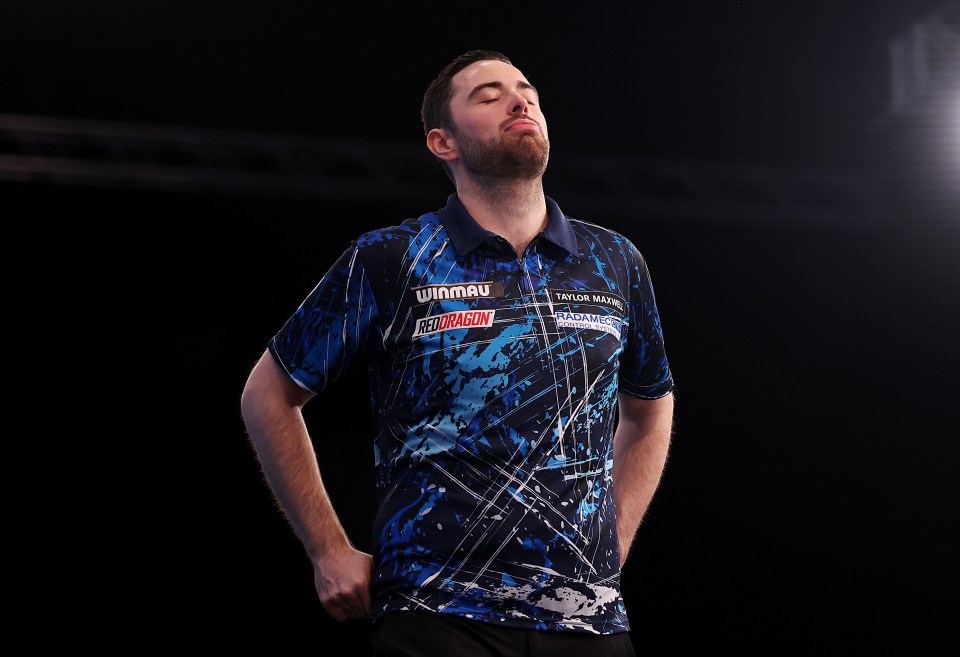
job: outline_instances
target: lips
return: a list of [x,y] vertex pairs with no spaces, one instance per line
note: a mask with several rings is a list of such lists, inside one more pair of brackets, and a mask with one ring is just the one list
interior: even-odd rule
[[527,119],[520,119],[510,124],[506,129],[507,131],[522,130],[540,130],[539,125],[534,121]]

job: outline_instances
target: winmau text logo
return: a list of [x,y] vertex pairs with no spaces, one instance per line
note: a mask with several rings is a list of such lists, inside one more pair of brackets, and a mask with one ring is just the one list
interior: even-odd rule
[[481,327],[492,327],[495,310],[473,311],[458,311],[432,316],[417,320],[413,337],[417,337],[443,331],[460,328]]
[[413,288],[416,293],[418,303],[424,303],[435,300],[504,297],[502,282],[485,282],[458,284],[437,284]]

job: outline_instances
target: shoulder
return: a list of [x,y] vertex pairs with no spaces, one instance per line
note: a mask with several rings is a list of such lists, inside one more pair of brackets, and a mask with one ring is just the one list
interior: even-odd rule
[[581,255],[589,255],[596,252],[598,248],[609,252],[620,253],[625,257],[643,259],[638,249],[632,240],[619,231],[599,224],[565,215],[576,236]]
[[437,213],[433,212],[413,218],[409,218],[397,225],[387,226],[368,231],[360,235],[355,241],[358,251],[378,251],[383,248],[396,247],[406,248],[410,243],[425,235],[431,234],[442,228]]
[[417,217],[408,219],[397,225],[379,228],[362,233],[354,242],[356,260],[377,290],[392,290],[406,278],[406,273],[419,262],[433,254],[447,237],[437,213],[428,213]]

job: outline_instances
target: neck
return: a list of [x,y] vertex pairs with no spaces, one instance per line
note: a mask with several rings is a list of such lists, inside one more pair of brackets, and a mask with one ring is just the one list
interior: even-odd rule
[[472,179],[458,181],[457,190],[458,197],[472,217],[484,228],[501,236],[510,242],[517,254],[521,257],[526,247],[547,224],[547,210],[541,177],[528,180],[491,180],[477,181]]

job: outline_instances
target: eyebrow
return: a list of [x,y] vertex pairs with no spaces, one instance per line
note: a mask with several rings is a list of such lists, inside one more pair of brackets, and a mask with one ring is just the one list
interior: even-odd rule
[[[497,81],[480,84],[473,88],[468,96],[468,100],[473,98],[477,93],[486,88],[503,89],[505,85],[502,82]],[[524,90],[532,90],[539,98],[539,94],[536,88],[531,84],[525,81],[521,80],[516,83],[517,89]]]

